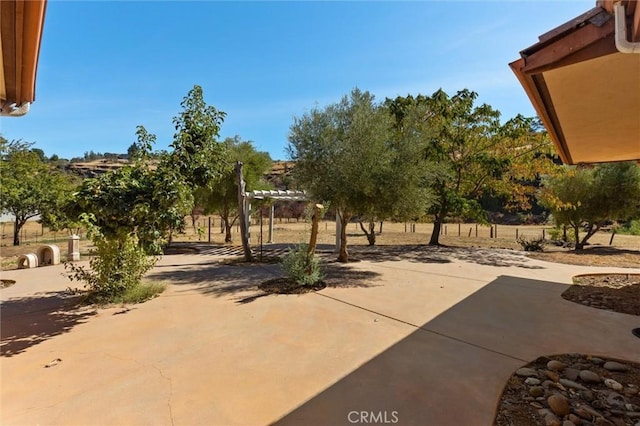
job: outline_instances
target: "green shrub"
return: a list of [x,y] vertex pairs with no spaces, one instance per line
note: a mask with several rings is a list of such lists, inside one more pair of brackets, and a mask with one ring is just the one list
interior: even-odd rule
[[129,291],[141,285],[142,276],[155,265],[157,258],[152,256],[148,256],[134,235],[127,235],[118,239],[108,239],[98,232],[94,232],[92,239],[96,248],[91,252],[90,269],[70,262],[65,262],[65,269],[70,270],[68,277],[73,281],[82,281],[89,292],[89,298],[92,302],[101,303],[110,303],[119,301]]
[[545,239],[541,238],[528,239],[523,236],[518,238],[517,242],[522,246],[525,251],[542,252],[543,248],[546,243]]
[[617,228],[615,232],[617,233],[631,235],[640,235],[640,219],[636,220],[632,220],[623,226]]
[[297,283],[301,286],[309,286],[315,284],[323,279],[319,263],[319,259],[314,255],[308,254],[308,244],[299,244],[298,246],[290,248],[288,253],[284,256],[281,262],[282,268],[286,276]]

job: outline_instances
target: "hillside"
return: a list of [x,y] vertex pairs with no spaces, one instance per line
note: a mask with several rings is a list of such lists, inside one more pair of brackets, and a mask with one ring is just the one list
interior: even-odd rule
[[[70,163],[66,167],[66,169],[84,178],[90,178],[95,177],[106,172],[120,168],[129,162],[127,159],[100,159],[91,161]],[[291,172],[296,162],[278,160],[273,162],[272,167],[264,176],[265,181],[270,182],[276,189],[295,189],[289,187],[292,185]]]

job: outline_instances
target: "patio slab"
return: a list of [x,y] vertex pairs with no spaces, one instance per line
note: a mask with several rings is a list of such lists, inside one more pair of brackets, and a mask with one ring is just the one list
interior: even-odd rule
[[640,341],[629,332],[638,325],[638,317],[595,310],[562,300],[559,296],[574,275],[603,269],[552,264],[515,257],[512,261],[488,262],[451,256],[441,263],[412,260],[358,262],[347,266],[351,270],[370,271],[363,285],[328,288],[315,294],[263,296],[254,285],[279,273],[276,265],[220,265],[218,254],[165,256],[150,275],[171,284],[162,296],[140,305],[102,309],[85,308],[69,310],[68,282],[60,266],[3,272],[3,278],[15,279],[18,284],[0,291],[2,328],[1,424],[11,425],[34,424],[88,425],[99,424],[245,425],[274,424],[351,424],[363,412],[378,416],[367,420],[397,420],[397,424],[490,424],[504,381],[521,365],[543,354],[578,351],[640,362]]

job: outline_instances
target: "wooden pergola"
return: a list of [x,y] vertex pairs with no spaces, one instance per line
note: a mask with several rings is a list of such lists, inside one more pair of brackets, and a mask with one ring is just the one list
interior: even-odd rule
[[[253,191],[245,192],[243,197],[244,203],[243,210],[245,215],[246,233],[250,242],[250,223],[251,201],[255,199],[260,200],[289,201],[308,201],[308,199],[305,191],[281,190],[255,190]],[[274,243],[274,231],[274,211],[275,205],[271,204],[269,214],[268,243]]]

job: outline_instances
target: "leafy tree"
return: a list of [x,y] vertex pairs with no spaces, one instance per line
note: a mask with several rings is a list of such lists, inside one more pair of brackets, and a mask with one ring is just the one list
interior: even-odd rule
[[[575,250],[582,250],[589,239],[609,220],[626,220],[640,217],[640,167],[634,162],[623,162],[598,165],[593,168],[565,168],[564,173],[544,180],[544,186],[539,195],[542,204],[551,210],[557,225],[568,225],[573,229],[575,241]],[[586,230],[584,236],[580,239],[580,229]]]
[[0,211],[11,213],[15,217],[13,245],[20,245],[20,231],[28,220],[40,214],[46,214],[55,210],[60,203],[60,200],[69,189],[70,183],[68,177],[43,161],[43,154],[41,150],[29,148],[34,144],[21,141],[8,141],[0,136],[0,187],[2,191],[2,196],[0,200]]
[[[233,170],[227,170],[216,183],[208,187],[201,187],[196,192],[196,204],[204,208],[204,214],[216,213],[220,216],[224,224],[225,232],[225,243],[232,243],[232,228],[238,218],[238,201],[236,175]],[[257,151],[251,141],[244,141],[237,135],[232,138],[227,138],[223,141],[224,149],[228,156],[228,160],[232,163],[239,161],[243,162],[243,176],[248,190],[266,189],[270,187],[263,179],[264,174],[268,171],[272,163],[270,156],[267,152]]]
[[288,154],[296,163],[293,173],[297,182],[309,193],[312,199],[330,203],[341,223],[341,248],[338,261],[348,262],[346,226],[353,217],[358,215],[369,220],[388,215],[393,205],[404,192],[403,180],[395,177],[410,175],[394,150],[390,134],[391,120],[385,109],[374,103],[374,97],[369,93],[354,89],[348,96],[344,96],[341,101],[321,109],[314,109],[299,118],[295,118],[289,134]]
[[217,141],[221,125],[226,114],[207,104],[204,100],[202,86],[195,85],[188,93],[181,103],[183,111],[172,120],[176,131],[169,160],[182,176],[192,183],[193,188],[209,186],[220,178],[232,166],[226,160],[227,155],[222,144]]
[[521,206],[526,205],[533,197],[533,189],[525,183],[553,166],[549,156],[543,154],[551,152],[551,144],[534,119],[518,116],[501,125],[499,120],[500,112],[485,104],[475,105],[477,94],[464,88],[451,97],[440,89],[431,96],[409,96],[386,100],[385,104],[394,118],[396,131],[400,132],[420,147],[422,160],[430,165],[431,177],[427,184],[435,196],[435,201],[428,212],[433,215],[434,227],[429,244],[438,246],[441,227],[449,215],[465,216],[485,222],[486,214],[477,200],[484,194],[490,193],[508,196],[510,204]]

